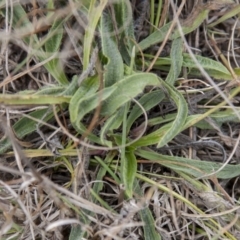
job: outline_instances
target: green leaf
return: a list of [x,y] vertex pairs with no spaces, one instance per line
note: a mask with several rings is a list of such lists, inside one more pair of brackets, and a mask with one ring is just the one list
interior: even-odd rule
[[[71,118],[73,123],[74,122],[78,121],[77,122],[81,121],[86,114],[97,108],[97,107],[100,103],[100,101],[103,101],[110,97],[115,91],[116,90],[116,86],[112,86],[104,89],[100,92],[91,94],[92,95],[87,94],[81,98],[78,97],[74,98],[74,101],[71,101],[75,103],[75,107],[73,110],[73,105],[71,108],[73,113],[74,112],[75,112],[74,116],[76,116],[75,121],[73,121],[73,118]],[[75,95],[79,92],[77,91]]]
[[78,87],[78,82],[77,84],[78,78],[79,77],[75,75],[72,79],[72,80],[68,86],[54,86],[48,87],[50,86],[42,87],[41,89],[36,92],[34,92],[34,95],[44,95],[67,96],[72,96],[76,91]]
[[106,136],[108,133],[108,136],[111,135],[112,130],[117,129],[119,128],[123,121],[123,118],[122,118],[124,111],[124,107],[121,107],[120,109],[115,112],[112,116],[108,118],[101,129],[100,138],[103,144],[109,146],[107,147],[112,147],[113,145],[114,144],[110,141],[106,140]]
[[107,161],[104,161],[100,158],[99,157],[95,157],[95,158],[100,165],[107,170],[108,174],[112,177],[117,184],[120,184],[121,182],[116,173],[110,168],[108,164],[111,162],[111,158],[112,160],[114,156],[115,158],[116,153],[115,155],[115,152],[111,152],[106,158],[105,160]]
[[[44,64],[44,66],[47,70],[54,78],[59,84],[67,86],[69,82],[64,72],[64,69],[58,58],[55,58]],[[43,57],[39,57],[43,62],[44,58]]]
[[[143,227],[144,233],[144,240],[161,240],[161,236],[157,233],[155,226],[155,219],[153,218],[151,210],[150,211],[149,207],[145,207],[139,211],[139,214],[143,223],[144,223]],[[138,196],[144,198],[144,195],[142,189],[141,189],[138,181],[136,180],[135,179],[134,185],[134,189]]]
[[[201,177],[207,174],[210,174],[218,170],[218,169],[224,164],[207,161],[203,161],[185,158],[181,157],[173,156],[168,156],[144,150],[138,149],[136,152],[137,155],[149,160],[154,161],[173,170],[174,170],[186,173],[196,178]],[[216,175],[217,178],[225,179],[232,178],[240,175],[240,164],[234,165],[230,165],[228,164],[219,172]]]
[[124,78],[113,85],[111,87],[105,88],[99,92],[95,92],[98,87],[98,83],[92,83],[88,83],[89,79],[84,85],[82,84],[71,100],[69,108],[71,121],[74,125],[76,129],[81,129],[80,122],[85,115],[96,108],[99,104],[99,101],[103,101],[101,109],[101,115],[106,116],[110,116],[116,112],[118,108],[122,106],[136,96],[142,92],[147,85],[151,85],[156,86],[161,85],[156,75],[148,73],[139,73]]
[[118,81],[123,78],[124,70],[123,60],[119,51],[116,43],[111,36],[111,34],[113,31],[112,21],[110,17],[103,14],[101,18],[101,23],[100,27],[101,35],[102,50],[104,55],[107,57],[108,61],[107,65],[103,68],[105,68],[104,77],[104,81],[105,87],[109,87],[111,86]]
[[71,228],[71,232],[69,238],[69,240],[80,240],[85,239],[82,237],[84,237],[86,232],[83,230],[81,226],[77,225],[78,226],[72,226]]
[[47,40],[45,43],[44,48],[45,46],[45,51],[48,53],[54,53],[59,51],[62,42],[63,32],[63,22],[59,20],[55,20],[48,33]]
[[108,2],[108,0],[103,0],[99,1],[98,6],[96,3],[95,5],[95,0],[91,0],[88,13],[88,25],[85,30],[83,49],[83,70],[86,70],[89,64],[91,48],[93,44],[94,37],[95,31],[97,27],[98,22],[101,16],[102,14],[103,16],[103,11]]
[[45,86],[47,87],[42,87],[42,88],[33,94],[38,95],[56,95],[60,94],[65,91],[66,87],[64,86],[51,86],[53,87]]
[[[209,116],[215,124],[219,127],[221,127],[223,123],[228,123],[233,122],[238,123],[239,121],[239,119],[236,113],[236,110],[240,115],[240,111],[236,109],[235,109],[235,112],[233,109],[227,109],[225,110],[216,112],[209,115]],[[193,125],[201,129],[214,129],[212,125],[206,121],[204,120],[203,120]]]
[[123,159],[121,159],[121,169],[122,181],[124,185],[125,189],[125,192],[128,198],[132,198],[133,196],[134,189],[133,189],[136,171],[137,171],[137,161],[133,150],[129,148],[127,148],[125,154],[125,158]]
[[[206,18],[207,17],[210,10],[206,7],[199,8],[199,12],[195,12],[194,18],[190,14],[191,20],[189,17],[188,21],[183,22],[182,26],[182,31],[184,35],[190,33],[199,27]],[[150,47],[151,46],[161,42],[164,40],[167,33],[172,23],[173,22],[169,22],[159,29],[147,37],[139,43],[139,46],[142,51]],[[177,29],[173,31],[173,32],[168,39],[173,40],[178,38],[182,36],[181,35],[178,29]],[[135,50],[138,51],[138,48]]]
[[151,126],[157,125],[170,122],[174,120],[176,117],[177,113],[173,113],[169,114],[162,116],[150,119],[149,120],[148,125]]
[[[36,126],[37,122],[33,120],[26,117],[23,117],[13,125],[13,129],[16,135],[20,140],[28,134],[31,133],[36,130]],[[29,114],[30,116],[39,120],[46,121],[50,120],[53,116],[53,113],[51,112],[48,113],[47,111],[49,110],[45,109],[42,109],[33,112]],[[0,140],[0,153],[4,153],[5,151],[11,147],[11,141],[8,139],[4,138]]]
[[70,83],[60,95],[65,96],[73,96],[77,90],[78,88],[78,76],[76,75],[72,77],[72,81]]
[[109,152],[104,160],[100,159],[102,158],[96,157],[96,158],[101,165],[101,166],[97,174],[96,180],[93,187],[94,197],[93,202],[96,203],[97,201],[103,206],[109,210],[112,211],[114,211],[100,198],[99,193],[103,190],[104,182],[103,184],[103,179],[106,174],[106,173],[110,171],[114,176],[118,183],[120,182],[119,180],[109,167],[109,165],[112,161],[116,154],[112,152]]
[[[230,73],[226,68],[224,65],[219,62],[213,60],[209,58],[200,56],[199,55],[195,55],[196,58],[199,64],[200,65],[208,72],[210,76],[214,77],[217,79],[225,79],[229,80],[233,78],[232,77]],[[200,74],[198,68],[198,67],[194,61],[189,54],[184,53],[183,56],[183,65],[184,67],[188,67],[190,70],[190,74],[200,75],[198,74]]]
[[133,20],[131,3],[129,1],[121,0],[114,4],[114,5],[116,21],[118,32],[119,43],[118,44],[120,53],[121,53],[123,59],[124,59],[125,63],[130,64],[130,58],[132,50],[134,46],[135,35],[134,34]]
[[[163,82],[162,84],[166,89],[167,90],[169,95],[173,100],[177,106],[178,111],[177,114],[170,114],[168,115],[170,116],[165,119],[161,117],[154,119],[150,120],[150,125],[154,125],[159,123],[168,122],[169,122],[159,129],[143,137],[131,145],[132,147],[136,147],[152,145],[158,143],[158,147],[164,146],[166,144],[175,137],[178,133],[182,131],[186,124],[185,123],[187,119],[188,109],[187,103],[186,102],[182,95],[173,87]],[[174,121],[170,122],[169,121],[173,119],[173,120]]]
[[231,122],[239,122],[239,119],[235,112],[236,110],[239,114],[240,112],[240,111],[236,109],[235,111],[233,109],[225,109],[227,110],[220,111],[210,114],[210,117],[214,119],[216,122],[220,124],[228,122],[228,123]]
[[62,96],[44,95],[22,95],[4,94],[0,94],[0,102],[1,104],[10,105],[32,105],[59,104],[70,101],[70,97]]
[[[35,28],[31,22],[30,22],[28,14],[25,11],[23,7],[19,4],[15,4],[13,8],[13,14],[8,19],[13,19],[13,28],[15,29],[15,33],[20,36],[28,35],[23,38],[26,44],[31,46],[35,51],[28,56],[29,58],[33,55],[42,61],[46,60],[52,54],[58,52],[61,44],[63,33],[62,25],[65,20],[59,21],[55,20],[47,36],[47,40],[45,46],[46,51],[44,51],[42,47],[42,43],[38,39],[36,34],[29,34],[35,32]],[[48,71],[59,83],[63,85],[67,85],[68,81],[60,62],[58,58],[56,58],[51,60],[44,65]],[[12,11],[7,11],[10,13]]]
[[[59,52],[60,47],[62,42],[63,32],[63,21],[57,20],[55,20],[49,31],[47,36],[47,40],[44,46],[46,53],[47,54],[45,58],[47,58],[47,55],[52,54]],[[59,83],[63,85],[67,85],[68,84],[68,80],[65,74],[64,69],[62,65],[60,59],[56,58],[48,62],[44,65],[45,67],[50,73]],[[40,59],[44,60],[44,57]]]
[[165,125],[163,128],[162,126],[163,135],[158,143],[157,148],[161,147],[165,145],[177,135],[181,130],[185,123],[188,113],[188,106],[184,98],[180,92],[179,92],[173,87],[163,82],[163,84],[166,88],[168,91],[170,96],[173,100],[177,106],[178,111],[176,117],[176,118],[172,123],[171,125]]
[[[81,114],[81,108],[80,104],[84,98],[86,98],[96,92],[99,87],[99,81],[97,77],[95,75],[94,77],[88,78],[83,81],[79,88],[75,93],[71,99],[69,106],[70,118],[72,123],[76,124],[81,120],[78,118],[78,114]],[[99,99],[99,96],[96,98]]]
[[[158,43],[161,43],[164,39],[172,23],[173,22],[169,22],[162,27],[151,34],[147,37],[142,40],[138,45],[139,47],[142,51]],[[136,52],[140,51],[138,50],[140,49],[136,48]]]
[[[199,63],[197,65],[188,53],[183,53],[183,60],[182,65],[183,67],[187,67],[189,70],[188,74],[194,76],[202,76],[202,74],[199,69],[199,65],[201,65],[204,69],[210,76],[215,78],[218,79],[231,80],[232,78],[231,74],[230,73],[224,65],[219,62],[216,61],[209,58],[198,55],[194,55]],[[154,66],[155,69],[158,69],[163,70],[168,72],[170,71],[169,66],[172,63],[173,59],[169,57],[169,58],[164,57],[166,58],[159,57],[156,62]],[[145,54],[144,56],[148,59],[153,59],[153,56]],[[145,61],[146,66],[149,66],[149,61]]]
[[138,73],[133,75],[125,77],[125,78],[119,81],[113,85],[115,87],[114,91],[108,99],[104,102],[103,103],[101,111],[101,114],[105,116],[109,116],[115,112],[119,107],[123,105],[127,102],[134,98],[143,91],[145,87],[149,85],[154,86],[160,86],[160,82],[155,74],[147,73]]
[[178,39],[173,40],[172,45],[170,56],[171,62],[171,67],[169,71],[168,75],[166,79],[166,83],[167,83],[170,85],[174,85],[174,83],[180,74],[183,63],[183,59],[182,52],[183,51],[182,40],[181,38],[176,38]]
[[[146,111],[150,110],[152,108],[157,105],[164,99],[165,95],[163,91],[161,90],[157,90],[143,95],[139,100],[139,102],[145,110]],[[132,125],[137,118],[143,114],[142,109],[136,104],[135,104],[130,113],[127,120],[127,133],[128,133]]]
[[240,5],[237,5],[235,6],[231,9],[230,10],[225,12],[224,15],[219,18],[217,18],[217,20],[213,22],[212,23],[207,25],[208,28],[211,28],[217,25],[218,24],[223,22],[230,18],[234,17],[234,16],[239,14],[240,10]]
[[159,129],[143,137],[131,145],[133,147],[147,146],[152,145],[158,143],[158,147],[164,146],[166,144],[174,138],[175,136],[186,128],[186,124],[188,111],[187,103],[183,97],[176,89],[169,85],[163,82],[163,86],[168,90],[169,95],[173,100],[177,106],[178,110],[178,112],[176,113],[167,115],[166,118],[160,117],[150,120],[149,121],[150,126],[166,122],[169,122]]

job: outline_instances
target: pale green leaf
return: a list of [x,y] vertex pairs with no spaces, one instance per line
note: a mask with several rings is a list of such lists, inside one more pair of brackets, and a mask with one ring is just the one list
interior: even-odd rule
[[0,103],[6,105],[32,105],[59,104],[66,102],[70,102],[70,97],[64,96],[44,95],[34,95],[36,94],[30,95],[22,95],[4,94],[0,94]]
[[[161,90],[157,90],[149,93],[144,94],[139,100],[139,102],[145,110],[146,111],[150,110],[152,108],[158,104],[164,99],[165,95],[163,91]],[[142,109],[136,104],[135,104],[130,113],[127,120],[127,131],[128,133],[132,125],[137,118],[143,114]]]
[[181,130],[185,123],[188,113],[188,106],[184,98],[180,92],[179,92],[173,87],[163,82],[164,87],[167,89],[170,96],[173,100],[177,106],[177,113],[176,118],[170,126],[169,128],[169,125],[165,125],[162,129],[164,132],[163,136],[161,137],[159,142],[158,143],[157,147],[161,147],[165,145],[177,135]]
[[173,40],[171,50],[170,56],[171,62],[171,66],[167,77],[165,81],[169,84],[172,85],[174,85],[174,83],[177,79],[181,71],[183,62],[183,55],[182,57],[183,46],[182,39],[180,38],[176,38],[178,39]]
[[[139,216],[140,214],[141,219],[144,224],[143,228],[144,232],[144,240],[153,240],[151,239],[157,240],[161,240],[161,236],[157,233],[155,226],[155,220],[149,207],[145,207],[139,211]],[[138,181],[136,180],[135,179],[134,186],[134,190],[137,194],[140,197],[144,198],[144,194],[143,191],[140,186]]]
[[104,68],[105,68],[104,75],[104,81],[105,87],[109,87],[111,86],[118,81],[123,78],[124,71],[124,67],[122,58],[117,46],[117,45],[110,33],[112,33],[113,29],[112,22],[109,16],[103,15],[102,14],[101,21],[100,29],[101,33],[101,38],[102,48],[103,54],[107,57],[108,61]]
[[[159,29],[153,33],[151,34],[139,43],[139,47],[140,47],[142,51],[150,47],[151,46],[161,42],[164,40],[167,33],[172,23],[173,22],[169,22]],[[208,15],[209,11],[209,9],[205,8],[203,8],[196,14],[193,20],[189,23],[184,24],[180,27],[182,27],[182,31],[184,35],[190,33],[196,29],[201,25]],[[173,40],[182,36],[181,35],[178,29],[177,29],[173,31],[173,32],[168,39]],[[137,51],[138,51],[137,47],[136,50]]]
[[[164,39],[172,23],[173,22],[169,22],[162,27],[151,34],[147,37],[142,40],[138,45],[139,47],[142,51],[158,43],[161,43]],[[140,49],[136,48],[136,52],[140,51],[138,50]]]
[[74,116],[76,116],[74,119],[73,116],[72,118],[73,114],[71,115],[71,121],[74,122],[78,121],[77,122],[81,121],[86,114],[90,113],[90,112],[98,107],[100,103],[100,101],[103,101],[109,98],[115,91],[117,87],[113,85],[114,86],[103,89],[100,93],[87,94],[84,96],[80,98],[75,97],[76,94],[78,94],[78,90],[76,93],[73,98],[75,99],[69,103],[71,104],[71,108],[69,108],[70,112],[75,113]]
[[84,231],[80,225],[76,225],[75,227],[74,224],[71,228],[71,232],[69,238],[69,240],[83,240],[84,238],[85,235],[86,237],[86,231]]
[[42,87],[42,88],[33,94],[38,95],[56,95],[60,94],[59,95],[66,90],[66,86],[51,86],[53,87],[45,86],[47,87]]
[[125,154],[125,159],[122,159],[121,162],[121,168],[122,172],[121,173],[126,195],[130,198],[134,197],[133,196],[134,188],[133,190],[134,184],[135,176],[137,169],[137,161],[133,150],[129,148],[127,148]]
[[[206,57],[195,55],[199,65],[201,65],[209,74],[209,75],[218,79],[232,79],[232,77],[230,73],[222,63],[221,65],[221,63]],[[192,74],[199,75],[198,65],[196,65],[196,64],[189,54],[184,53],[183,56],[183,66],[189,68]]]
[[104,102],[103,103],[101,111],[101,114],[105,116],[109,116],[115,112],[119,107],[123,105],[127,102],[134,98],[143,91],[145,87],[149,85],[154,86],[160,86],[160,82],[155,74],[147,73],[139,73],[129,76],[128,76],[114,84],[115,89],[114,91],[108,99]]
[[48,33],[47,37],[47,41],[46,41],[44,46],[47,53],[54,53],[59,51],[62,42],[63,34],[63,22],[59,20],[55,20]]
[[114,4],[114,5],[116,21],[119,34],[119,45],[119,50],[124,60],[128,65],[130,64],[130,60],[131,52],[134,46],[135,35],[134,34],[133,20],[131,3],[129,1],[121,0]]
[[223,22],[230,18],[234,17],[234,16],[239,14],[240,12],[240,5],[237,5],[235,6],[231,9],[223,14],[223,16],[222,16],[215,21],[210,24],[208,24],[208,28],[211,28],[217,25],[218,24]]
[[103,16],[103,11],[108,2],[108,0],[102,0],[97,3],[99,4],[95,4],[95,1],[91,0],[88,13],[88,24],[85,30],[83,49],[83,70],[85,70],[87,69],[89,65],[91,49],[93,44],[95,31],[97,27],[97,25],[101,16],[102,14]]
[[[139,150],[136,151],[136,154],[146,159],[157,162],[158,163],[173,170],[174,170],[186,173],[197,178],[205,175],[210,174],[218,170],[224,164],[208,161],[203,161],[191,159],[175,156],[169,156],[156,153],[139,149]],[[216,175],[217,178],[225,179],[232,178],[240,175],[240,164],[234,165],[227,164],[220,172],[219,171]]]
[[[79,88],[76,92],[71,99],[69,106],[70,118],[72,123],[75,123],[80,121],[78,114],[81,114],[81,108],[80,104],[84,98],[86,98],[95,93],[99,87],[99,80],[96,76],[94,77],[88,78],[83,81]],[[99,96],[97,96],[97,99],[99,99]]]
[[65,96],[73,96],[77,90],[78,88],[78,76],[76,75],[74,76],[73,76],[71,81],[70,83],[60,95]]
[[[36,126],[37,122],[33,120],[26,117],[23,117],[13,125],[13,128],[14,132],[19,139],[21,139],[27,135],[27,134],[31,133],[36,130]],[[41,109],[33,112],[29,114],[31,118],[32,117],[42,121],[47,121],[53,117],[53,113],[51,112],[46,112],[49,110],[45,109]],[[4,138],[0,140],[0,153],[4,153],[5,151],[11,147],[11,141],[8,139]]]
[[235,112],[236,110],[239,114],[240,112],[240,110],[239,109],[235,109],[235,111],[233,109],[225,109],[227,110],[220,111],[210,114],[210,117],[214,119],[217,123],[222,124],[220,123],[233,122],[237,122],[235,123],[239,122],[239,119]]
[[103,144],[109,146],[107,147],[112,147],[113,145],[111,141],[106,140],[106,135],[111,135],[112,130],[117,129],[119,128],[123,121],[123,118],[122,118],[124,110],[124,107],[120,107],[120,109],[110,117],[107,120],[104,124],[101,129],[100,138]]

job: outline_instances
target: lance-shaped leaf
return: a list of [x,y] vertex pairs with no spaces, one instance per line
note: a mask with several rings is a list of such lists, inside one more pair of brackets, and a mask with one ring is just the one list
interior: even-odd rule
[[[89,106],[89,108],[84,101],[86,101],[86,99],[92,96],[96,92],[99,87],[99,81],[97,77],[96,76],[94,77],[88,78],[84,80],[79,88],[75,93],[71,99],[69,106],[70,118],[72,123],[74,124],[78,123],[82,119],[82,115],[84,115],[86,113],[92,110],[93,109]],[[97,100],[99,100],[99,96],[98,95]],[[82,107],[85,109],[85,110],[82,109]],[[91,109],[91,110],[88,110],[88,108]],[[83,114],[83,110],[84,112],[84,114]]]
[[[174,156],[169,156],[156,153],[139,149],[139,150],[136,151],[136,154],[149,160],[158,162],[158,163],[171,169],[189,174],[192,176],[197,177],[201,177],[205,175],[213,173],[219,169],[224,164],[214,162],[197,160]],[[234,165],[230,165],[228,164],[220,171],[216,174],[217,179],[218,178],[225,179],[232,178],[240,175],[240,164]]]
[[[139,105],[140,103],[146,112],[158,104],[164,99],[165,95],[163,91],[161,90],[156,90],[143,95],[139,100]],[[136,104],[135,104],[130,113],[127,120],[127,131],[128,133],[132,125],[137,118],[143,114],[143,110]]]
[[160,86],[160,82],[155,74],[147,73],[139,73],[132,75],[124,78],[118,82],[113,85],[115,88],[114,92],[111,95],[107,100],[103,102],[102,108],[101,110],[101,114],[105,116],[108,116],[114,113],[119,107],[123,105],[127,102],[134,98],[143,91],[145,87],[149,85],[152,86]]
[[101,23],[100,27],[101,37],[102,48],[103,54],[107,57],[108,61],[104,68],[105,68],[104,75],[104,81],[105,87],[109,87],[111,86],[118,81],[123,78],[124,70],[123,61],[116,42],[112,36],[113,30],[112,22],[109,16],[104,14],[103,14],[101,18]]
[[124,185],[126,195],[130,198],[132,198],[134,190],[133,188],[133,184],[134,182],[137,169],[137,162],[136,157],[134,153],[133,149],[127,148],[125,154],[125,158],[123,159],[121,159],[121,169],[122,181]]
[[181,71],[182,66],[183,62],[182,49],[183,51],[182,44],[182,39],[180,38],[176,38],[172,43],[171,54],[170,52],[171,65],[170,70],[166,79],[166,82],[171,85],[174,85],[174,83],[178,77]]
[[[188,19],[185,20],[182,24],[182,30],[183,34],[187,34],[193,31],[199,27],[206,18],[207,17],[210,10],[208,9],[207,5],[204,7],[200,7],[202,8],[197,9],[197,11],[189,15]],[[139,43],[139,47],[143,50],[144,50],[155,44],[162,42],[171,26],[172,22],[169,22],[161,28],[156,31],[143,40]],[[170,36],[168,39],[173,40],[180,37],[181,36],[180,32],[177,28]],[[137,47],[136,50],[138,51]]]
[[158,143],[157,147],[161,147],[165,145],[177,135],[181,130],[185,123],[188,113],[188,107],[186,102],[184,98],[180,92],[179,92],[173,87],[164,82],[163,81],[164,88],[165,86],[170,96],[173,100],[177,106],[177,112],[176,119],[173,121],[171,125],[168,124],[166,125],[162,128],[163,134]]

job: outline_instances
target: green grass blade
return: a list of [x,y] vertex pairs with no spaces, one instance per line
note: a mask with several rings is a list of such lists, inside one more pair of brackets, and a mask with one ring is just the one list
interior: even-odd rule
[[[101,158],[97,157],[95,157],[95,158],[100,165],[107,170],[108,174],[112,177],[117,184],[120,184],[121,183],[120,179],[119,179],[114,171],[109,167],[108,162],[106,164]],[[110,154],[113,154],[113,158],[115,155],[112,153]],[[110,155],[109,157],[111,157]]]

